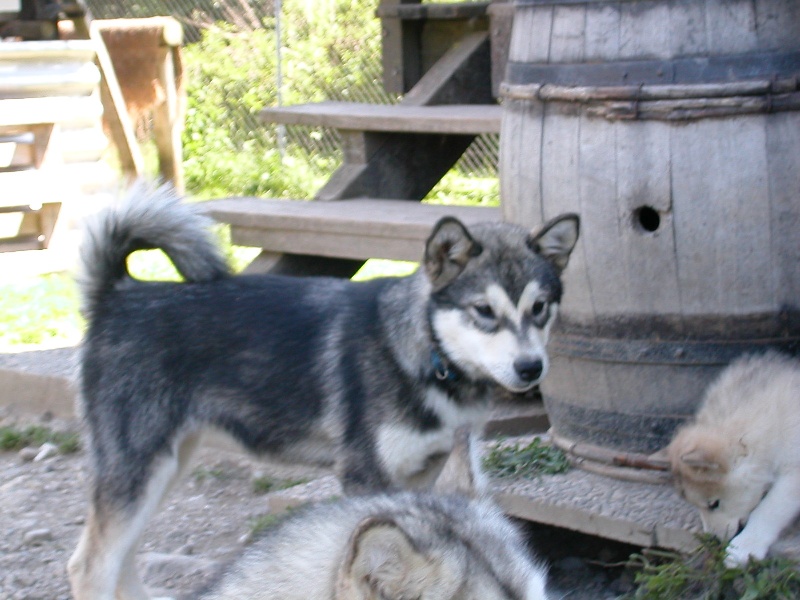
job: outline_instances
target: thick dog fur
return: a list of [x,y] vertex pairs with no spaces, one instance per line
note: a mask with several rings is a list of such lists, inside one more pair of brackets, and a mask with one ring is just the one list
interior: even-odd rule
[[201,600],[308,600],[379,600],[389,598],[427,598],[441,600],[545,600],[545,570],[530,559],[524,540],[517,528],[487,498],[470,499],[467,495],[475,492],[474,485],[462,488],[463,476],[457,475],[458,487],[446,479],[454,458],[461,463],[456,469],[463,470],[471,461],[457,457],[464,444],[459,444],[435,488],[435,492],[408,492],[349,498],[333,504],[323,504],[291,517],[252,547]]
[[[357,283],[329,278],[300,278],[272,275],[232,276],[216,248],[204,217],[166,188],[154,189],[140,183],[118,204],[100,214],[87,228],[81,282],[88,325],[82,356],[82,409],[90,435],[94,473],[89,514],[83,536],[68,566],[76,600],[141,599],[148,597],[134,569],[133,561],[141,530],[188,460],[201,432],[210,428],[227,432],[249,450],[291,460],[334,465],[348,494],[431,484],[453,444],[453,431],[465,424],[478,435],[486,419],[491,391],[499,386],[518,393],[532,388],[545,374],[548,363],[545,346],[562,292],[560,276],[579,235],[576,215],[559,216],[535,234],[508,224],[485,224],[467,229],[453,217],[440,220],[427,242],[421,268],[412,276]],[[163,248],[185,279],[184,283],[135,281],[127,274],[126,256],[141,248]]]
[[764,355],[744,357],[731,364],[709,388],[694,420],[677,431],[667,450],[674,480],[681,495],[699,509],[704,529],[731,543],[727,549],[729,565],[743,564],[751,557],[762,559],[783,530],[800,514],[800,362],[772,351]]

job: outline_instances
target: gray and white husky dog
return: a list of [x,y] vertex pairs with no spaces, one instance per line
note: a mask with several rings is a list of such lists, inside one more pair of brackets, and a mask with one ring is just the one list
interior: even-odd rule
[[465,435],[459,435],[458,443],[431,492],[409,492],[353,497],[334,503],[322,504],[294,515],[254,544],[200,600],[397,600],[402,599],[471,600],[546,600],[546,570],[532,559],[519,529],[476,487]]
[[[413,276],[357,282],[329,278],[252,275],[232,276],[197,205],[182,203],[172,190],[138,183],[120,203],[110,206],[87,225],[80,281],[88,327],[82,351],[81,408],[89,433],[93,470],[89,513],[82,537],[67,567],[76,600],[141,599],[149,597],[135,570],[134,559],[139,538],[150,516],[186,464],[204,429],[222,430],[253,452],[296,461],[334,465],[348,494],[431,484],[453,444],[453,431],[466,424],[479,435],[487,417],[493,388],[522,393],[537,384],[547,371],[546,343],[562,293],[560,275],[578,238],[579,218],[571,214],[556,217],[536,233],[510,224],[491,223],[467,227],[447,216],[436,224],[425,246],[421,267]],[[181,283],[137,281],[128,274],[125,260],[134,250],[163,248],[185,280]]]

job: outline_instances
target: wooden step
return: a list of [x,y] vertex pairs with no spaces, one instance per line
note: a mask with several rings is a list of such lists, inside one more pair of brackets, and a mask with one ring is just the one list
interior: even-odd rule
[[33,98],[12,98],[0,99],[0,127],[9,127],[42,124],[59,123],[97,123],[103,115],[103,109],[99,99],[91,97],[69,96],[52,96]]
[[377,8],[376,15],[380,18],[398,18],[404,20],[438,20],[471,19],[485,16],[492,2],[461,2],[455,3],[407,4],[382,5]]
[[265,199],[246,197],[206,201],[204,205],[209,214],[219,221],[230,224],[232,240],[235,244],[258,247],[271,252],[365,260],[372,258],[418,261],[421,257],[425,241],[436,221],[447,214],[462,220],[468,226],[477,222],[501,219],[500,210],[495,208],[436,205],[400,200],[368,199],[352,199],[327,202]]
[[501,107],[497,105],[460,104],[425,106],[401,105],[381,105],[366,103],[336,102],[332,101],[281,107],[271,107],[261,110],[260,117],[263,122],[292,125],[323,126],[349,130],[381,132],[476,135],[486,133],[499,133],[501,121]]

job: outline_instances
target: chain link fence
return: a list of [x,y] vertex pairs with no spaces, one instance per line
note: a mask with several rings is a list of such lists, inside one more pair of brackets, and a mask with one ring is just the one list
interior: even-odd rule
[[[256,52],[273,56],[252,56],[254,62],[261,61],[272,64],[267,81],[259,80],[259,90],[247,90],[232,84],[226,92],[228,99],[216,118],[235,120],[241,135],[247,138],[238,143],[254,152],[274,150],[325,159],[326,168],[332,171],[341,161],[339,138],[336,130],[291,126],[266,126],[258,120],[258,103],[238,103],[243,95],[263,92],[262,106],[334,100],[390,104],[399,100],[383,89],[380,38],[380,21],[374,14],[378,0],[185,0],[89,0],[87,4],[94,18],[103,19],[130,18],[171,15],[183,24],[187,54],[196,45],[202,44],[209,31],[222,31],[229,36],[252,37],[264,35],[264,42]],[[498,135],[482,135],[476,139],[454,168],[460,175],[490,178],[497,176]],[[317,26],[316,31],[341,27],[336,35],[314,47],[314,35],[309,36],[309,29]],[[189,85],[189,95],[196,94],[195,102],[203,102],[204,89],[194,89]],[[191,158],[192,148],[187,148],[187,159]]]

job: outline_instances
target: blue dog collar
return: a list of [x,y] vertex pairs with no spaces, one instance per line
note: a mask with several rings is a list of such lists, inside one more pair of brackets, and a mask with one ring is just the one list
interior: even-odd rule
[[437,349],[431,349],[431,362],[436,379],[440,381],[454,381],[458,379],[458,376],[454,369],[451,369],[447,361]]

